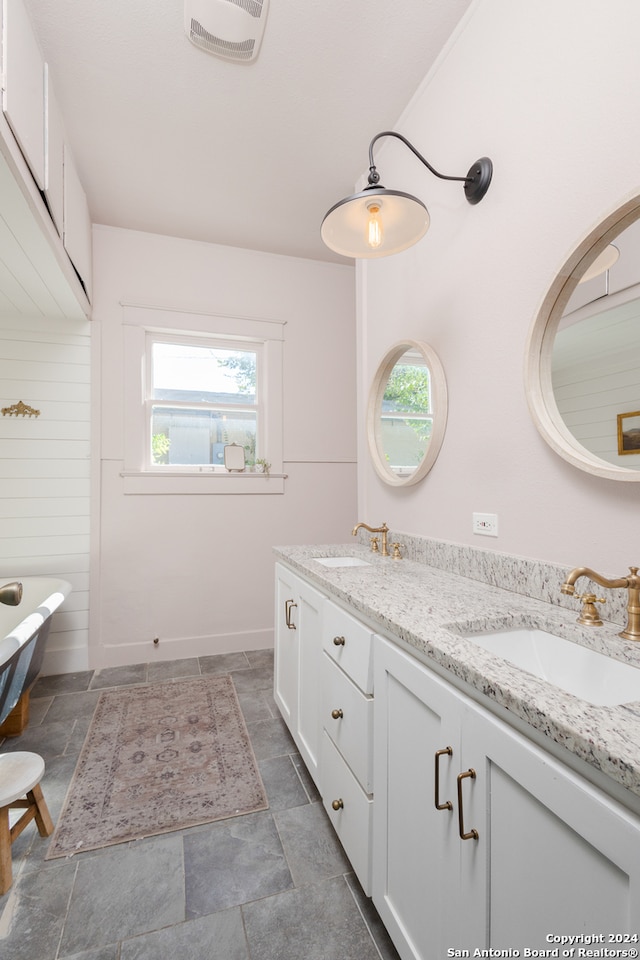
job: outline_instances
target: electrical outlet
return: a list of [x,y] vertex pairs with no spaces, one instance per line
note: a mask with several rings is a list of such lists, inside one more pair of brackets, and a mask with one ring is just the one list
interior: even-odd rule
[[472,513],[473,529],[473,533],[478,535],[498,537],[498,518],[496,514],[478,513]]

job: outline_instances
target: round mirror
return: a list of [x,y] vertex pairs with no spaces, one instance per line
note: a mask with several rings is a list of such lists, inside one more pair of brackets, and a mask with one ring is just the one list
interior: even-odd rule
[[367,428],[369,447],[376,473],[388,484],[398,486],[414,485],[427,474],[436,460],[444,437],[447,415],[447,392],[444,371],[437,355],[427,344],[417,341],[405,340],[392,347],[383,359],[374,378],[368,403]]
[[635,482],[640,481],[640,196],[625,204],[603,222],[576,249],[552,285],[531,328],[527,350],[525,374],[527,396],[532,417],[542,436],[560,456],[586,472],[607,478]]

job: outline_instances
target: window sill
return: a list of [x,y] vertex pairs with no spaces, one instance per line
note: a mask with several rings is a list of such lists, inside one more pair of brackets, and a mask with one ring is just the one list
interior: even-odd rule
[[220,495],[230,494],[275,495],[284,494],[284,481],[288,478],[286,474],[233,473],[193,472],[170,472],[141,471],[119,473],[123,480],[123,494],[128,495]]

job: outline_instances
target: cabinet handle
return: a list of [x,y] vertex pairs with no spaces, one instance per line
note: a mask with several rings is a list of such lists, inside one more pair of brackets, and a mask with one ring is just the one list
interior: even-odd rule
[[285,600],[285,618],[286,626],[290,629],[295,630],[296,626],[291,621],[291,612],[292,608],[296,608],[297,604],[292,600]]
[[342,709],[338,708],[331,711],[331,717],[335,720],[340,719],[343,717],[343,713]]
[[345,644],[345,637],[343,636],[337,636],[332,639],[335,646],[344,646]]
[[466,778],[476,779],[476,772],[471,767],[468,771],[460,773],[457,778],[458,811],[459,817],[459,835],[462,840],[475,839],[476,841],[479,837],[478,831],[474,828],[467,832],[464,829],[463,801],[462,794],[462,780]]
[[338,811],[344,808],[344,804],[342,799],[341,798],[333,801],[331,805],[334,811]]
[[451,811],[454,808],[452,802],[447,800],[443,803],[440,802],[439,797],[439,760],[442,755],[453,756],[453,749],[449,746],[440,750],[435,753],[435,806],[437,810],[447,810]]

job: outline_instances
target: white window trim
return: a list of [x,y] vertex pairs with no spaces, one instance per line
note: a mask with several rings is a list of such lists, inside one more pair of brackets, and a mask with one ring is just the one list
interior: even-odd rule
[[[124,428],[124,460],[122,474],[125,494],[284,494],[283,453],[283,361],[284,321],[210,315],[123,303]],[[270,474],[220,472],[212,468],[152,468],[147,464],[148,416],[145,398],[147,336],[150,332],[165,336],[192,336],[201,340],[211,339],[260,343],[262,355],[262,377],[260,386],[264,393],[264,412],[262,453],[271,463]]]

